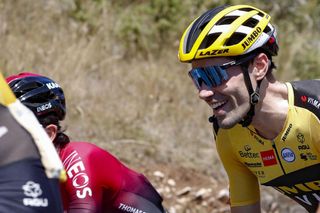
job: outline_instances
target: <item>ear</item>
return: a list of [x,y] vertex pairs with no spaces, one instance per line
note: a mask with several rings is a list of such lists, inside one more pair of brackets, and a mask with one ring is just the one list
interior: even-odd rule
[[253,71],[254,76],[257,81],[263,79],[267,73],[269,68],[269,60],[266,54],[264,53],[260,53],[254,58],[253,65],[254,73]]
[[52,141],[54,140],[56,136],[58,131],[58,127],[57,126],[53,124],[49,124],[49,125],[45,127],[45,129],[49,137]]

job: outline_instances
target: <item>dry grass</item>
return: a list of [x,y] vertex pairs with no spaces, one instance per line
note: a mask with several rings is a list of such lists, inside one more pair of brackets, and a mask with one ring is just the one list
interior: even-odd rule
[[122,159],[130,164],[140,163],[134,160],[138,154],[141,160],[179,164],[183,166],[200,167],[205,171],[215,161],[213,139],[207,118],[210,113],[205,105],[197,99],[196,92],[186,74],[187,65],[183,65],[178,62],[176,48],[171,48],[165,55],[131,58],[127,58],[125,52],[113,37],[113,29],[118,24],[113,19],[114,15],[105,9],[96,23],[96,30],[93,37],[89,32],[91,27],[86,24],[71,19],[66,12],[73,4],[61,4],[54,1],[33,1],[39,4],[33,4],[28,1],[4,1],[1,5],[1,15],[0,42],[2,49],[0,56],[0,68],[8,75],[23,71],[34,70],[39,73],[53,77],[64,89],[66,94],[68,115],[65,124],[68,132],[73,140],[88,140],[103,146]]

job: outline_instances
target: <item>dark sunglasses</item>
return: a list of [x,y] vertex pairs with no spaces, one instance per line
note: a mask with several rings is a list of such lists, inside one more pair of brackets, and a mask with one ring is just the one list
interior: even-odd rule
[[196,68],[191,69],[188,74],[193,81],[197,89],[200,90],[202,83],[204,83],[208,88],[216,87],[227,81],[229,77],[226,71],[230,67],[239,65],[248,61],[254,57],[255,55],[254,56],[253,54],[246,57],[242,58],[238,60],[234,60],[220,65],[211,66]]

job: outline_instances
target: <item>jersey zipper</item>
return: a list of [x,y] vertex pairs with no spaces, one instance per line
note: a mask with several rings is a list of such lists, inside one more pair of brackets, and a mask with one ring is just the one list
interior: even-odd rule
[[278,151],[275,144],[274,140],[271,140],[272,146],[275,151],[276,155],[277,158],[281,168],[284,174],[286,174],[286,173],[281,162]]

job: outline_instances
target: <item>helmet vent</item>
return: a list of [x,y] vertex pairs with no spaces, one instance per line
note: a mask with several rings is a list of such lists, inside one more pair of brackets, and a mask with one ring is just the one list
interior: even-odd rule
[[[255,9],[251,8],[240,8],[239,10],[247,12],[249,12],[253,10],[257,11]],[[266,15],[261,12],[257,12],[259,13],[256,15],[263,17]]]
[[247,7],[243,7],[245,8],[240,8],[239,10],[248,12],[254,10],[253,8]]
[[205,49],[212,45],[221,34],[222,33],[213,33],[208,35],[203,39],[203,40],[199,48],[200,49]]
[[243,40],[246,36],[246,34],[237,32],[235,32],[227,41],[225,44],[227,46],[229,46],[237,44]]
[[238,16],[227,16],[223,18],[216,23],[216,25],[228,25],[232,23],[232,22],[238,18]]
[[262,16],[260,17],[264,17],[266,15],[260,12],[256,15]]
[[186,52],[190,52],[190,51],[198,37],[202,31],[207,25],[214,16],[228,6],[224,5],[213,9],[206,12],[195,21],[190,30],[189,35],[186,42]]
[[259,21],[257,19],[251,18],[249,19],[242,24],[244,26],[250,27],[253,28],[257,25]]
[[263,32],[268,34],[271,30],[272,29],[268,26],[267,25]]

